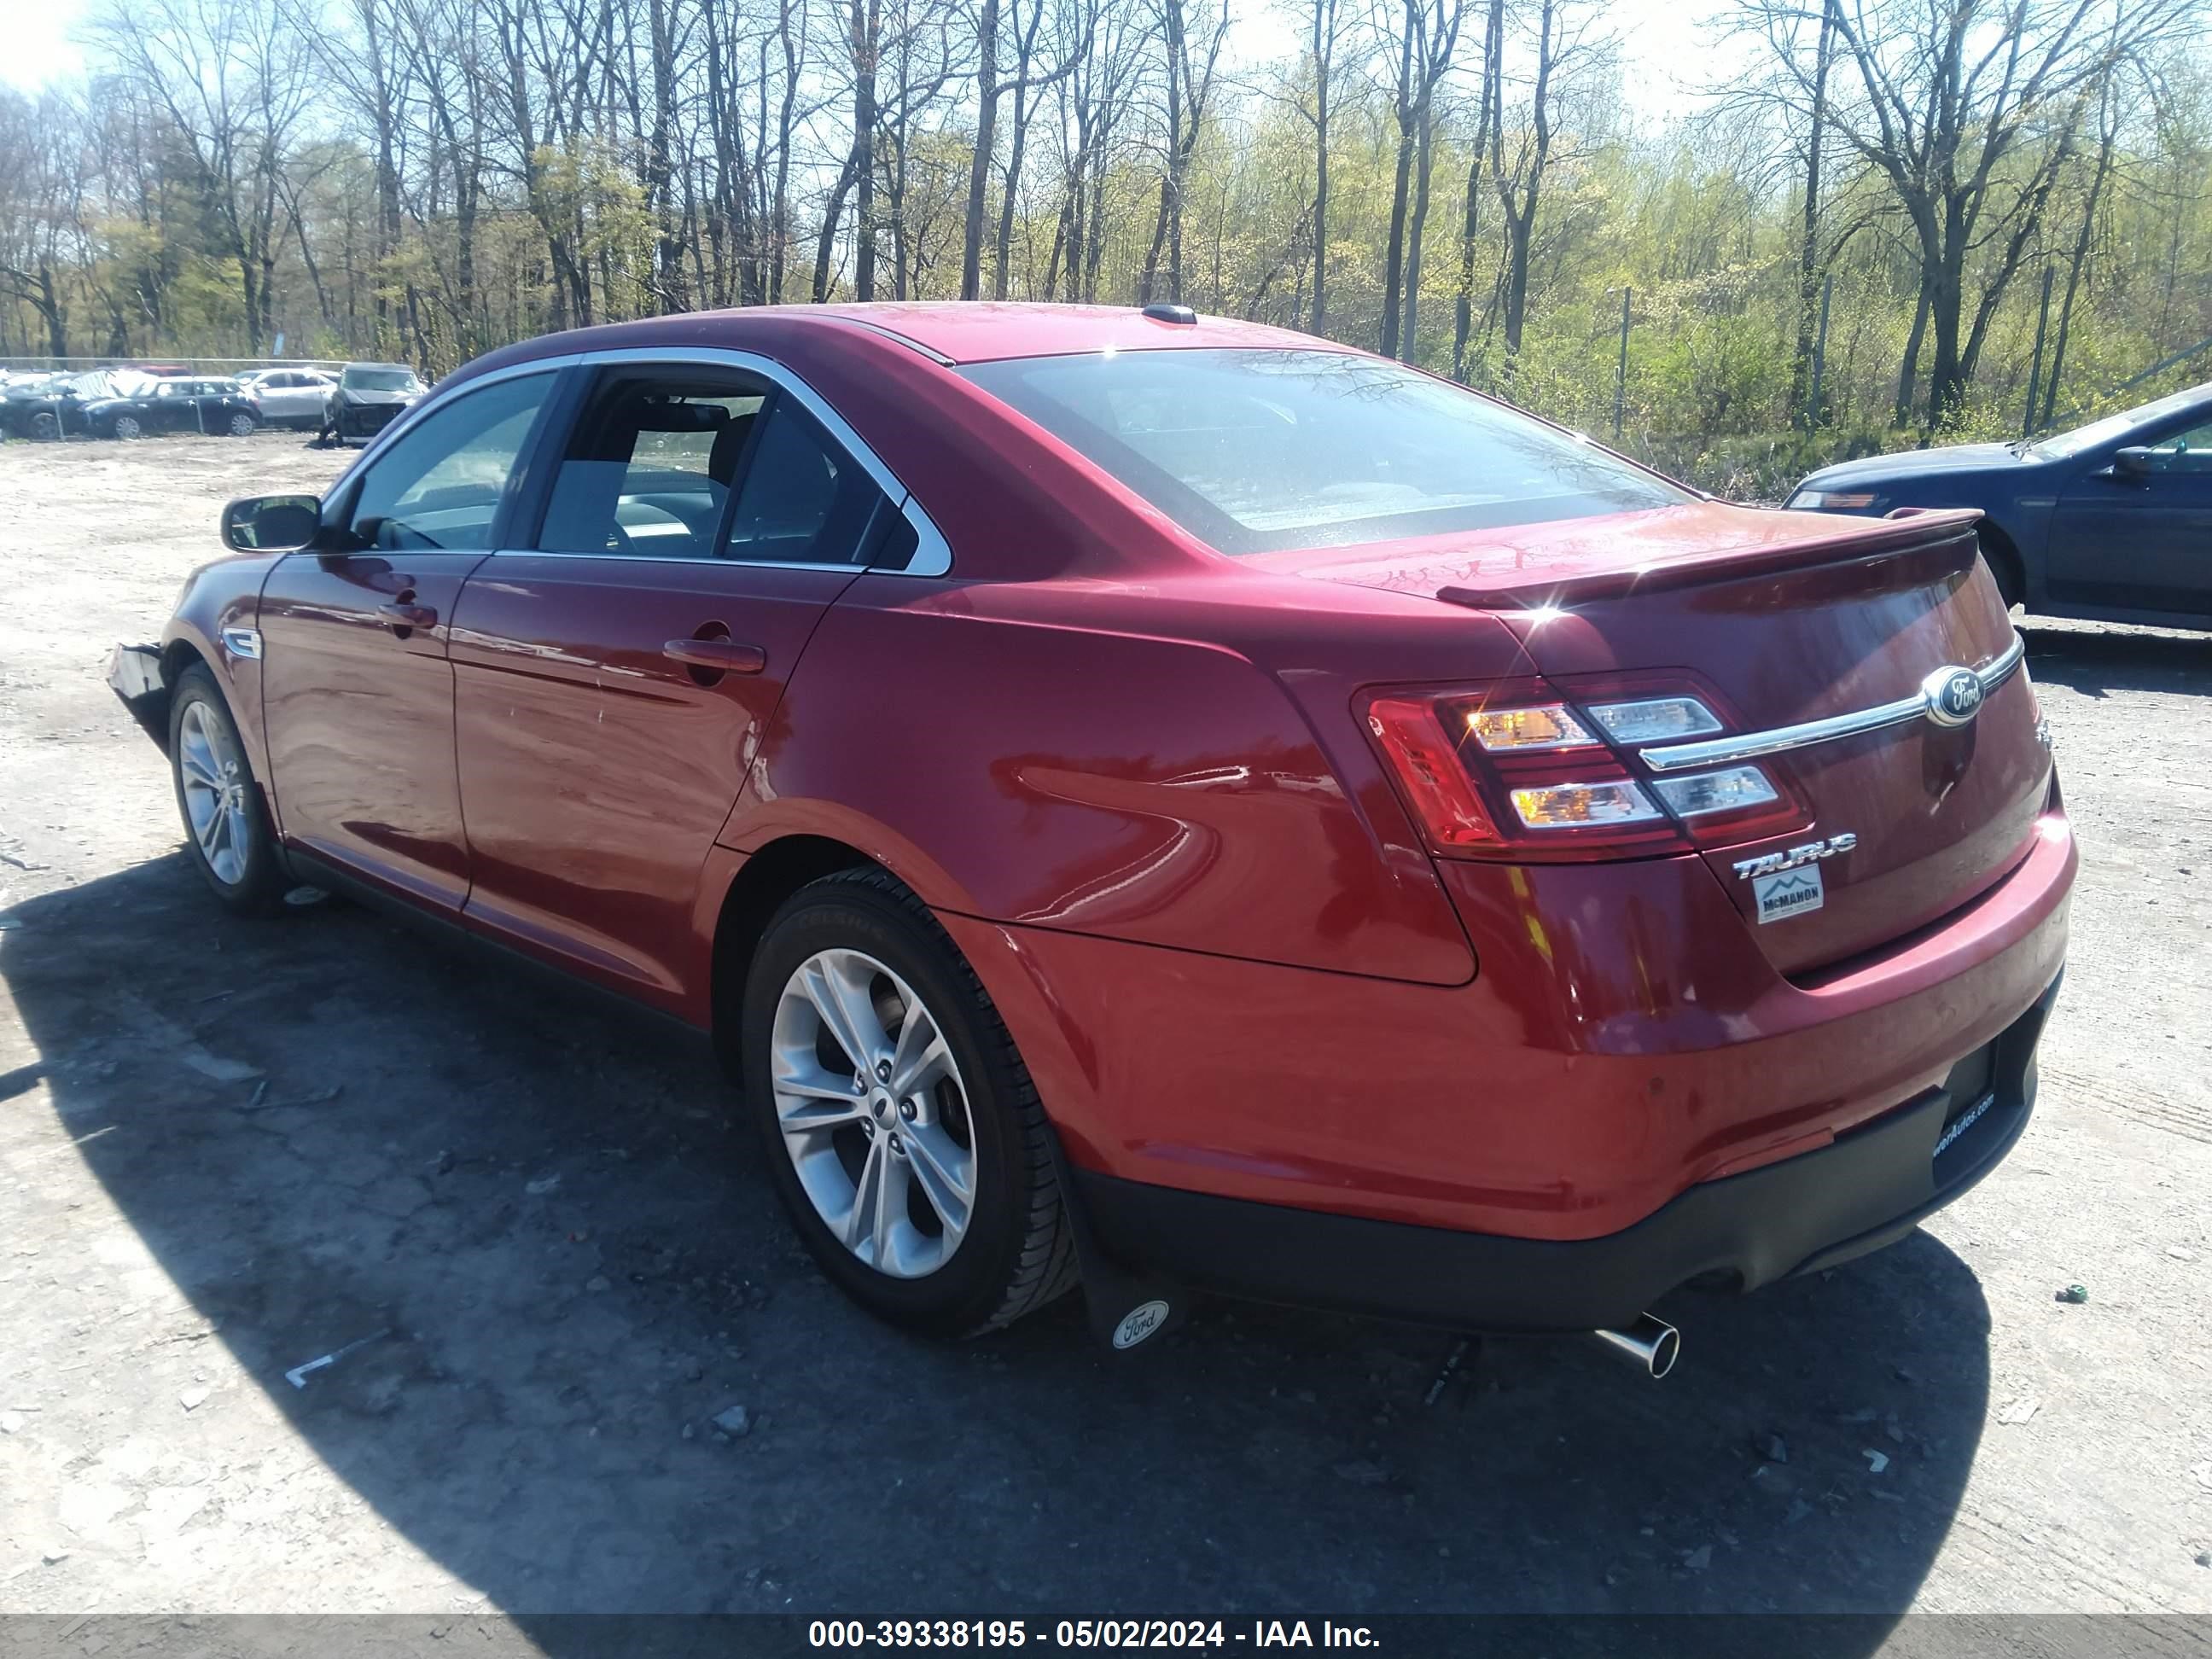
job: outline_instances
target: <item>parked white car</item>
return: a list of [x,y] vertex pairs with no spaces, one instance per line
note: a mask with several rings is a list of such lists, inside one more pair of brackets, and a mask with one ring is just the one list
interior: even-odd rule
[[240,378],[248,397],[253,401],[264,423],[320,426],[327,398],[337,383],[334,376],[312,369],[278,368],[258,371]]

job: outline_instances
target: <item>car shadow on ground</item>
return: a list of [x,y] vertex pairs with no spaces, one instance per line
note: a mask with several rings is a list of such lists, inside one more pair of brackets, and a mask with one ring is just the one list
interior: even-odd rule
[[[779,1215],[757,1151],[703,1054],[683,1041],[335,902],[261,925],[222,919],[179,855],[17,905],[0,940],[0,973],[33,1038],[52,1109],[129,1225],[75,1242],[45,1294],[69,1298],[80,1340],[100,1341],[138,1243],[295,1433],[412,1547],[517,1616],[589,1610],[988,1613],[1816,1611],[1892,1613],[1908,1605],[1956,1514],[1985,1415],[1988,1314],[1973,1273],[1926,1235],[1850,1267],[1744,1297],[1685,1294],[1661,1310],[1685,1330],[1683,1363],[1662,1384],[1586,1340],[1492,1342],[1449,1371],[1453,1334],[1251,1306],[1212,1305],[1143,1359],[1103,1358],[1072,1300],[995,1339],[951,1347],[908,1340],[856,1313],[819,1279]],[[194,1413],[193,1435],[239,1437],[203,1454],[250,1470],[270,1452],[266,1406],[217,1395]],[[149,1340],[107,1387],[171,1405],[176,1351]],[[246,1528],[209,1547],[245,1551],[282,1532],[267,1493],[249,1521],[213,1504],[191,1526]],[[1878,1647],[1888,1620],[1839,1626],[1846,1651]],[[287,1370],[369,1338],[295,1388]],[[711,1419],[739,1404],[750,1426],[729,1437]],[[4,1110],[48,1109],[29,1085]]]
[[2028,668],[2034,680],[2068,687],[2087,696],[2100,698],[2115,690],[2203,693],[2212,690],[2212,635],[2140,629],[2039,625],[2033,617],[2021,618],[2019,629],[2027,642]]

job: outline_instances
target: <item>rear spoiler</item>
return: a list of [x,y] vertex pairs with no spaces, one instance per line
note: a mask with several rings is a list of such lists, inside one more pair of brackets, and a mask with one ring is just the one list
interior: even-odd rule
[[1823,567],[1841,567],[1886,559],[1904,552],[1950,553],[1960,541],[1973,544],[1975,526],[1984,516],[1979,509],[1901,508],[1881,520],[1838,520],[1835,529],[1778,544],[1751,549],[1700,551],[1637,566],[1530,581],[1502,581],[1492,587],[1449,584],[1434,590],[1437,600],[1486,611],[1520,605],[1534,598],[1552,607]]

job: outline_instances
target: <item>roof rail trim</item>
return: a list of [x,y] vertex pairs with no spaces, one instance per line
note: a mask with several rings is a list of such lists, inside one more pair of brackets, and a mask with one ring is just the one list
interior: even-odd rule
[[956,367],[956,360],[904,334],[877,322],[839,313],[824,311],[822,314],[823,319],[862,329],[906,347],[940,367]]

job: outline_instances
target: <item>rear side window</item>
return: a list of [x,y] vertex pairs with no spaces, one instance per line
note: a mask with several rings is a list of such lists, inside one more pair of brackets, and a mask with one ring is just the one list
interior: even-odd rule
[[804,412],[785,400],[779,403],[763,435],[760,448],[744,478],[726,538],[726,556],[747,562],[842,563],[859,562],[871,520],[883,498],[871,479]]
[[605,370],[574,426],[550,494],[538,546],[550,552],[767,563],[830,564],[904,563],[913,547],[889,532],[894,509],[866,472],[784,392],[737,372],[672,365]]
[[577,420],[553,485],[539,544],[546,551],[700,559],[714,556],[731,492],[752,447],[767,398],[765,387],[732,375],[683,377],[649,373],[611,374],[597,386]]
[[1010,360],[972,365],[964,371],[975,384],[1052,433],[1219,551],[1233,555],[1340,546],[1672,505],[1694,499],[1688,492],[1505,406],[1384,360],[1318,350],[1179,349]]

